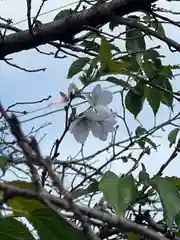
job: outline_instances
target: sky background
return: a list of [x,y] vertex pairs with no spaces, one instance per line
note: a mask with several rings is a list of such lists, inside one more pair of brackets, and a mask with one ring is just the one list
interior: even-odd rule
[[[30,101],[37,101],[52,95],[51,101],[57,100],[59,97],[58,91],[66,92],[70,81],[67,77],[68,69],[74,58],[70,57],[63,59],[56,59],[51,56],[46,56],[38,53],[34,50],[30,50],[11,55],[13,58],[12,62],[22,67],[30,69],[46,68],[46,72],[31,73],[25,72],[10,66],[3,62],[0,63],[0,98],[5,107],[17,102]],[[45,122],[51,122],[52,124],[43,130],[38,136],[40,138],[46,131],[47,135],[40,144],[43,155],[48,154],[55,139],[59,137],[62,133],[64,128],[64,112],[62,111],[48,116],[24,123],[23,124],[24,131],[27,132],[34,126],[38,128]],[[27,21],[21,21],[26,19],[26,0],[20,0],[16,1],[8,0],[0,1],[0,16],[12,19],[16,26],[23,29],[27,29]],[[153,155],[144,157],[143,162],[147,168],[148,172],[151,174],[155,173],[168,158],[173,149],[169,149],[167,138],[167,134],[170,130],[165,133],[159,134],[163,137],[155,139],[156,142],[160,142],[162,145],[157,152],[153,151]],[[52,21],[54,17],[60,10],[57,9],[75,1],[68,0],[64,1],[52,0],[48,0],[45,5],[42,12],[47,13],[38,18],[44,23]],[[79,150],[80,145],[76,143],[72,135],[68,133],[60,148],[60,158],[63,159],[72,154],[73,155]],[[166,45],[159,41],[155,40],[152,42],[162,46],[161,52],[167,57],[163,61],[167,64],[179,64],[179,53],[171,53]],[[152,111],[147,103],[138,118],[144,125],[147,129],[152,127],[154,122]],[[90,154],[103,147],[107,146],[108,142],[101,142],[100,140],[90,137],[85,147],[86,153]],[[179,169],[180,165],[178,156],[169,166],[165,171],[165,175],[173,175],[180,176]],[[165,27],[166,35],[178,42],[180,38],[180,30],[169,25]],[[125,164],[119,161],[112,166],[112,170],[119,174],[128,170],[131,165],[130,163]],[[19,119],[23,121],[35,116],[55,110],[63,106],[52,106],[41,111],[25,116]],[[21,106],[13,109],[24,111],[23,110],[30,112],[36,109],[45,107],[50,102],[46,102],[38,105]],[[157,118],[157,122],[162,122],[168,118],[169,111],[166,106],[162,106]],[[167,7],[171,10],[180,11],[180,6],[176,3],[167,2],[163,1],[159,1],[161,7]],[[113,110],[122,113],[120,106],[120,95],[115,95],[111,106]],[[127,117],[130,128],[133,131],[138,125],[131,114],[128,114]],[[120,128],[123,123],[119,122],[118,140],[126,139],[127,135],[124,128]],[[41,3],[41,0],[32,0],[32,16],[35,15]],[[175,91],[179,90],[180,85],[179,81],[179,77],[175,77],[174,83]],[[48,52],[53,49],[48,46],[43,46],[39,48]],[[101,157],[100,163],[107,160],[105,155]],[[78,86],[78,76],[72,79]],[[178,104],[176,104],[176,111],[180,111]],[[56,11],[47,12],[56,8]],[[180,19],[180,14],[175,20]],[[7,178],[13,178],[9,174]],[[120,89],[117,87],[112,90]]]

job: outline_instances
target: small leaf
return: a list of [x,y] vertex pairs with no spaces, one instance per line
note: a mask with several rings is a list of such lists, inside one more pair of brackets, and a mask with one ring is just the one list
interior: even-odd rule
[[149,50],[143,53],[143,58],[145,63],[146,62],[151,59],[153,62],[158,58],[160,57],[160,56],[159,52],[153,49],[152,49],[150,50]]
[[168,79],[164,79],[164,84],[162,86],[164,89],[168,91],[169,92],[161,91],[161,101],[164,105],[168,105],[167,106],[172,108],[173,102],[173,95],[170,93],[173,91],[172,86],[169,80]]
[[139,182],[142,183],[147,183],[149,179],[149,175],[145,170],[141,170],[139,173]]
[[70,100],[69,99],[67,95],[61,91],[59,92],[62,98],[66,101]]
[[151,21],[150,24],[150,26],[154,28],[159,35],[160,33],[160,36],[165,37],[165,32],[163,27],[161,23],[156,21]]
[[138,136],[138,137],[142,135],[147,134],[147,130],[146,129],[139,126],[138,126],[135,131],[136,136]]
[[93,81],[94,71],[97,66],[98,60],[99,62],[99,57],[96,57],[92,59],[89,63],[89,68],[86,70],[84,70],[85,74],[87,78],[88,79],[90,80],[87,80],[87,83],[89,83]]
[[110,60],[106,69],[106,72],[107,70],[109,74],[125,74],[127,75],[129,71],[127,70],[132,67],[132,63],[128,61],[117,61],[111,60],[111,62]]
[[103,192],[105,200],[106,200],[108,204],[112,205],[115,209],[117,214],[120,215],[124,215],[125,211],[137,196],[138,194],[137,187],[136,187],[134,179],[132,175],[129,175],[124,177],[120,177],[120,178],[115,174],[109,171],[104,174],[99,184],[99,190]]
[[[139,95],[134,92],[135,91],[130,90],[126,95],[125,99],[125,103],[126,107],[127,108],[129,112],[130,112],[134,115],[135,119],[140,112],[141,112],[143,105],[144,101],[144,97],[139,94]],[[135,89],[137,88],[132,88]]]
[[7,169],[9,162],[8,158],[4,156],[0,156],[0,168],[2,171],[3,175],[4,175]]
[[60,20],[61,18],[66,17],[72,14],[72,9],[65,9],[61,11],[55,16],[54,21],[56,20]]
[[[137,62],[139,62],[138,58],[141,59],[141,56],[144,55],[140,52],[143,50],[143,52],[146,48],[144,37],[144,34],[138,29],[133,27],[127,26],[126,27],[126,49],[128,52],[129,53],[137,53],[136,56]],[[128,18],[132,21],[136,22],[137,23],[139,19],[139,17],[135,16],[129,16]]]
[[100,58],[101,66],[102,70],[106,69],[108,67],[109,63],[110,62],[112,57],[111,48],[109,43],[108,40],[106,40],[103,36],[101,40],[100,51]]
[[93,41],[89,41],[85,40],[80,44],[86,48],[86,50],[90,50],[88,51],[92,50],[91,51],[99,52],[100,45],[97,43]]
[[96,180],[96,182],[91,183],[88,187],[84,189],[82,188],[80,188],[72,192],[71,193],[71,194],[74,199],[78,198],[82,196],[86,196],[87,194],[94,193],[98,191],[98,184],[99,184]]
[[157,70],[155,65],[154,62],[148,61],[144,62],[143,61],[142,66],[143,70],[145,73],[147,77],[150,80],[154,79],[154,78],[157,74]]
[[129,56],[126,55],[122,57],[122,60],[126,61],[124,62],[128,62],[132,63],[128,66],[127,70],[131,72],[138,72],[140,69],[140,67],[138,63],[137,64],[136,56],[132,55],[127,55]]
[[171,228],[174,220],[175,220],[175,218],[180,211],[180,207],[179,209],[180,203],[180,194],[175,184],[174,184],[170,181],[164,178],[157,176],[156,176],[150,180],[150,183],[152,186],[158,193],[160,197],[161,202],[163,209],[165,222],[166,222],[169,228]]
[[157,146],[156,145],[151,139],[147,138],[145,138],[145,140],[150,146],[156,150],[157,150]]
[[106,78],[106,81],[113,83],[117,85],[119,85],[124,88],[125,88],[125,90],[129,89],[133,88],[132,87],[128,82],[121,79],[120,79],[113,77],[110,77]]
[[173,129],[169,134],[168,137],[169,143],[169,147],[170,147],[174,144],[176,143],[176,139],[180,129],[178,128]]
[[173,78],[173,74],[171,70],[172,69],[170,65],[166,66],[161,66],[160,69],[157,70],[159,70],[158,73],[160,76],[163,76],[168,78],[171,79]]
[[160,95],[159,90],[155,89],[157,88],[145,86],[144,90],[144,94],[148,102],[152,109],[155,116],[156,116],[157,113],[159,109],[160,105]]
[[69,79],[73,77],[75,75],[82,71],[85,66],[90,60],[88,57],[83,57],[81,58],[80,58],[74,61],[71,65],[69,69],[67,78]]

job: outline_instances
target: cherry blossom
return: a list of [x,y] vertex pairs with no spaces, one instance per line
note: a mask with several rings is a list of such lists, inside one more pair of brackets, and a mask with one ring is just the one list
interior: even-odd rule
[[85,116],[84,116],[83,116],[76,118],[71,124],[69,130],[73,135],[76,141],[82,144],[86,141],[89,134],[88,119],[87,120]]
[[94,137],[98,138],[103,141],[107,141],[108,133],[113,132],[115,129],[114,125],[116,124],[116,119],[115,121],[116,113],[112,112],[113,111],[106,112],[106,116],[104,111],[102,116],[94,110],[90,108],[90,110],[86,112],[80,117],[79,117],[71,123],[70,127],[70,131],[73,135],[77,142],[81,143],[82,144],[86,141],[90,131],[91,131]]
[[[115,119],[117,115],[116,113],[109,110],[109,114],[108,112],[106,112],[106,116],[104,115],[96,114],[98,113],[92,110],[88,112],[87,113],[87,118],[91,120],[92,121],[88,121],[88,123],[87,123],[94,137],[98,138],[103,141],[106,141],[108,136],[108,133],[116,131],[114,126],[117,122]],[[104,111],[103,114],[105,113]]]
[[110,91],[104,90],[102,90],[100,85],[98,83],[94,88],[91,94],[88,94],[88,101],[91,106],[94,107],[98,105],[101,105],[106,106],[111,103],[113,99],[113,95]]

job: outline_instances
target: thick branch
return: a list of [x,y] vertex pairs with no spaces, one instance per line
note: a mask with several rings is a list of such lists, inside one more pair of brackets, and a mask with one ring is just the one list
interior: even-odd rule
[[[167,240],[169,239],[165,237],[159,233],[127,219],[123,218],[124,217],[113,216],[95,209],[82,206],[81,206],[77,204],[74,205],[78,208],[81,213],[92,218],[97,219],[103,222],[107,222],[110,225],[115,227],[119,229],[120,232],[130,232],[137,233],[144,236],[148,237],[153,240]],[[58,197],[56,197],[45,192],[40,195],[35,192],[31,190],[25,189],[21,189],[15,186],[5,183],[0,183],[0,190],[4,191],[8,190],[9,196],[13,197],[18,196],[22,196],[29,199],[37,199],[43,203],[45,198],[47,200],[59,207],[68,211],[71,211],[71,208],[66,200]]]
[[78,13],[68,17],[45,24],[43,26],[41,30],[37,35],[33,35],[29,33],[29,30],[27,30],[8,35],[7,35],[3,41],[3,43],[0,48],[0,59],[2,59],[9,54],[25,50],[28,50],[47,43],[51,41],[67,39],[72,34],[76,34],[80,32],[85,29],[84,26],[96,27],[100,24],[104,24],[108,23],[113,16],[114,13],[121,17],[129,13],[146,9],[148,4],[155,2],[157,0],[112,0],[111,2],[94,7],[87,10],[84,10]]

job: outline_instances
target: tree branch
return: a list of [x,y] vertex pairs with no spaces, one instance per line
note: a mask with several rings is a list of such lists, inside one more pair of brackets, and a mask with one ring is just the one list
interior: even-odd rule
[[[141,235],[145,236],[153,240],[167,240],[169,239],[165,237],[159,233],[143,226],[127,219],[113,215],[108,214],[95,209],[82,206],[75,204],[76,207],[82,214],[91,218],[97,219],[101,221],[106,222],[113,227],[113,226],[119,229],[120,232],[130,232],[137,233]],[[29,199],[36,199],[44,203],[44,199],[48,200],[48,201],[57,206],[68,211],[71,211],[71,207],[67,201],[67,200],[57,197],[54,196],[44,192],[41,193],[41,195],[37,195],[35,191],[30,190],[26,189],[22,189],[12,185],[5,183],[0,182],[0,190],[7,191],[8,191],[8,193],[12,198],[16,196],[22,196]]]
[[85,29],[84,25],[96,28],[95,27],[101,24],[105,24],[109,22],[112,18],[114,13],[120,17],[125,15],[136,11],[140,11],[146,9],[147,5],[157,1],[155,0],[111,0],[113,1],[94,7],[89,8],[91,9],[80,11],[80,12],[56,21],[45,24],[43,24],[41,31],[37,35],[33,35],[27,30],[8,35],[2,40],[0,48],[0,59],[2,59],[9,54],[25,50],[28,50],[44,44],[46,44],[52,41],[67,39],[70,34],[74,35],[80,32]]

